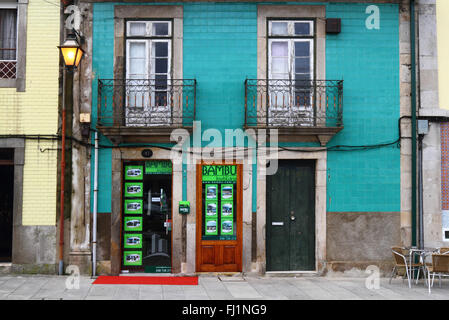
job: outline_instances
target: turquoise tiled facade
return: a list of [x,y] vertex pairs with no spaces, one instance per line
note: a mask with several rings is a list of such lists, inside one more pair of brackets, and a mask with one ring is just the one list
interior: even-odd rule
[[[381,25],[379,30],[368,30],[365,26],[367,4],[341,3],[322,4],[326,6],[326,17],[342,17],[342,32],[337,35],[326,35],[326,78],[332,80],[344,80],[344,111],[343,115],[344,129],[333,138],[327,146],[344,145],[366,145],[396,141],[398,137],[399,100],[399,8],[397,4],[377,4],[381,12]],[[242,128],[244,121],[244,78],[257,78],[257,3],[208,3],[172,3],[183,6],[183,78],[194,78],[198,81],[197,92],[197,120],[202,120],[202,129],[215,128],[221,130]],[[384,148],[346,152],[331,151],[327,156],[327,212],[400,212],[400,149],[394,145]],[[93,72],[95,76],[93,83],[93,101],[97,101],[97,78],[113,78],[114,3],[94,3],[93,8]],[[100,151],[99,194],[99,212],[111,212],[111,150],[105,149]],[[253,211],[255,210],[256,196],[254,179],[253,200]],[[92,111],[93,126],[96,120],[96,104]],[[107,139],[101,139],[102,144],[108,144]]]
[[[329,145],[368,145],[395,141],[398,137],[399,102],[399,9],[397,5],[379,5],[381,14],[380,30],[368,30],[365,25],[366,13],[365,15],[366,4],[332,4],[327,6],[326,15],[330,17],[342,17],[342,32],[337,35],[328,35],[326,41],[326,73],[328,79],[344,79],[344,112],[343,119],[345,128],[333,138]],[[400,150],[397,145],[380,149],[346,152],[328,152],[327,212],[400,212]]]
[[184,39],[183,43],[184,57],[184,78],[196,78],[198,82],[197,107],[197,118],[202,121],[202,129],[216,128],[224,133],[224,129],[234,129],[243,127],[244,119],[244,78],[256,78],[257,72],[257,4],[228,4],[200,3],[198,4],[184,5]]

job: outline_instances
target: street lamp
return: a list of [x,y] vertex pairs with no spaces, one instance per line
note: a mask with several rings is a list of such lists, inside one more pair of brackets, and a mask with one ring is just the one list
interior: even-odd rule
[[77,68],[84,54],[84,52],[81,48],[78,42],[76,33],[68,33],[66,41],[62,45],[58,47],[63,57],[65,66],[68,70],[72,70]]
[[66,137],[66,110],[68,105],[72,111],[73,103],[73,72],[78,66],[83,56],[84,52],[81,48],[78,39],[78,35],[82,43],[84,39],[74,28],[67,36],[67,38],[64,43],[60,46],[58,48],[63,57],[65,68],[63,72],[63,87],[62,110],[61,147],[61,151],[60,190],[60,222],[59,257],[59,275],[63,275],[63,262],[64,240],[64,206],[65,184],[65,169]]

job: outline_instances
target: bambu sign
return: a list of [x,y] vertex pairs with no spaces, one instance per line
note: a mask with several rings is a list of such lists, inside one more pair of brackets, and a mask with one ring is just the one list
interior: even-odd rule
[[234,165],[204,165],[202,171],[203,182],[235,182],[237,179],[237,167]]
[[149,161],[145,162],[145,174],[172,174],[172,163],[169,161]]

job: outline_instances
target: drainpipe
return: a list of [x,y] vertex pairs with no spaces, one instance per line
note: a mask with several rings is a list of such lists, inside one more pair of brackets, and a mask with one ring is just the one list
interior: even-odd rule
[[97,210],[98,204],[97,206],[98,192],[98,145],[99,147],[98,140],[98,133],[99,132],[95,131],[95,140],[94,163],[94,183],[93,206],[93,224],[92,247],[92,276],[95,277],[96,275],[96,254],[97,234]]
[[[62,112],[61,144],[60,175],[60,221],[59,219],[60,227],[59,252],[59,275],[63,275],[64,272],[63,268],[64,246],[64,222],[65,200],[66,168],[66,160],[67,146],[66,142],[67,128],[66,124],[68,116],[66,111],[69,110],[69,119],[71,119],[70,114],[71,110],[73,110],[73,71],[67,70],[64,67],[63,76],[63,89]],[[67,179],[71,179],[69,175]]]
[[416,241],[417,200],[417,188],[416,173],[417,167],[416,159],[417,153],[416,124],[416,50],[416,46],[415,42],[416,38],[415,33],[415,0],[410,0],[410,30],[411,52],[411,97],[412,139],[412,159],[411,174],[412,182],[411,180],[412,188],[411,192],[412,222],[412,246],[416,246],[417,242]]
[[418,237],[419,248],[422,249],[424,248],[424,230],[423,207],[423,145],[423,141],[424,135],[419,133],[418,138],[418,148],[419,154],[418,161],[418,188],[419,216],[418,220],[419,226],[419,239]]
[[62,118],[62,133],[61,131],[62,139],[61,145],[60,174],[60,217],[59,221],[60,225],[59,253],[59,263],[58,274],[63,276],[63,262],[64,240],[64,203],[65,181],[65,151],[66,119],[66,90],[67,86],[66,82],[68,77],[64,67],[63,75],[63,79]]

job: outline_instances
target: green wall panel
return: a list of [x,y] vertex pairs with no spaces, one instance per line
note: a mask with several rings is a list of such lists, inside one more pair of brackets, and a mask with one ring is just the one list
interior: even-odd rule
[[[367,4],[349,3],[326,3],[326,16],[342,18],[342,32],[337,35],[327,35],[326,40],[326,79],[344,79],[344,129],[331,141],[329,145],[364,145],[394,141],[398,137],[399,99],[399,8],[397,4],[379,4],[381,22],[379,30],[368,30],[365,26]],[[257,3],[224,3],[202,2],[198,3],[180,3],[184,8],[183,60],[184,78],[196,78],[198,82],[197,89],[197,119],[202,121],[202,129],[216,128],[222,133],[227,129],[241,129],[244,121],[244,78],[257,78]],[[369,151],[329,152],[327,158],[328,174],[327,211],[400,211],[400,150],[394,146]],[[93,100],[92,121],[96,124],[97,78],[113,78],[114,3],[94,3],[93,35]],[[104,149],[100,151],[99,190],[99,212],[111,212],[111,149]],[[289,143],[284,146],[315,146],[315,144],[295,144]],[[256,193],[253,189],[253,210],[255,210]],[[102,137],[102,144],[109,143]],[[187,193],[184,185],[182,193]]]

